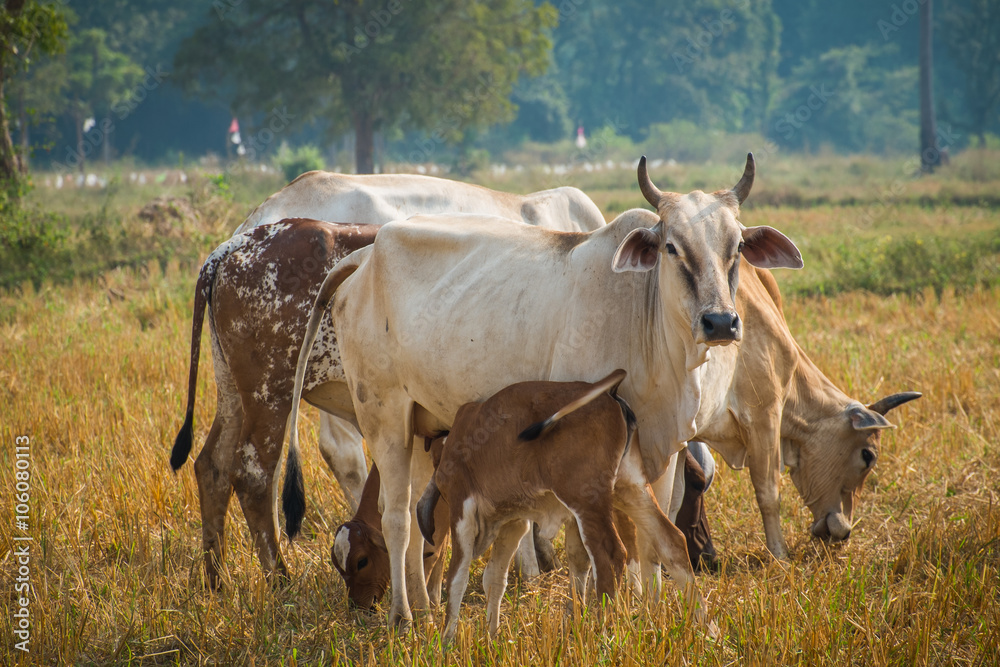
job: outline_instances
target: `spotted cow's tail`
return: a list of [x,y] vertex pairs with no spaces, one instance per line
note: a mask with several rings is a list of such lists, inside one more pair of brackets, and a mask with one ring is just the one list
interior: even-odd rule
[[209,257],[200,271],[195,291],[190,360],[188,395],[185,420],[175,440],[170,459],[171,468],[176,472],[187,460],[192,448],[193,432],[193,417],[196,395],[201,338],[206,308],[211,298],[211,294],[219,259],[216,254],[220,252],[221,248]]
[[613,393],[626,376],[626,370],[618,369],[605,378],[593,384],[584,394],[577,398],[543,421],[537,422],[524,429],[518,436],[519,440],[530,441],[540,438],[554,428],[559,420],[590,403],[599,396],[609,391]]
[[296,370],[289,423],[289,450],[286,462],[286,475],[282,498],[285,517],[286,531],[290,539],[298,533],[305,513],[305,500],[304,485],[299,458],[297,430],[298,411],[303,389],[305,373],[320,324],[330,305],[336,291],[344,281],[358,269],[371,250],[371,246],[367,246],[352,253],[336,264],[325,279],[315,300],[300,351]]

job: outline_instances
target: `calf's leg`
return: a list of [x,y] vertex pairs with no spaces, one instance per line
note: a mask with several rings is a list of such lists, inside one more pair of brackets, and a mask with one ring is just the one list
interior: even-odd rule
[[590,554],[584,544],[576,519],[566,522],[565,529],[565,545],[572,583],[581,604],[585,604],[588,590],[588,580],[592,566]]
[[477,525],[474,502],[471,498],[457,501],[450,497],[448,498],[452,511],[451,533],[452,541],[452,554],[447,578],[448,598],[446,622],[443,640],[445,644],[449,643],[455,638],[462,600],[468,585],[469,571],[473,557],[473,552],[477,534]]
[[[574,513],[584,546],[587,550],[594,570],[596,591],[600,600],[606,597],[613,599],[625,569],[625,550],[614,525],[611,502],[599,507],[577,508]],[[611,494],[609,488],[607,497],[610,501]]]
[[499,623],[499,611],[501,602],[507,583],[508,570],[515,551],[525,535],[530,534],[531,523],[526,520],[514,520],[504,525],[500,530],[493,544],[492,554],[483,574],[483,584],[487,599],[487,612],[488,630],[491,637],[497,634]]

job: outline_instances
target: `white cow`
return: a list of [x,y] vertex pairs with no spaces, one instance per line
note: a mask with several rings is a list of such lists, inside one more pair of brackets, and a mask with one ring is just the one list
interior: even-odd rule
[[[325,310],[331,306],[346,381],[353,411],[381,473],[384,530],[392,572],[391,625],[410,619],[408,595],[419,609],[427,606],[419,551],[409,546],[411,508],[410,469],[412,436],[437,434],[449,428],[460,405],[481,400],[514,383],[529,380],[596,381],[619,367],[629,372],[619,394],[633,406],[638,420],[641,447],[631,449],[622,466],[653,481],[665,474],[674,455],[694,434],[702,395],[700,367],[709,359],[709,347],[739,342],[743,328],[734,307],[740,257],[761,268],[802,266],[797,247],[770,227],[743,228],[736,216],[753,183],[753,158],[749,155],[744,176],[731,192],[660,193],[649,179],[642,159],[639,169],[640,188],[659,213],[631,210],[592,233],[555,232],[493,218],[469,216],[424,216],[383,226],[374,245],[351,254],[329,274],[317,299],[299,358],[291,419],[292,449],[296,446],[297,405],[311,346]],[[674,572],[691,572],[686,561],[665,563]],[[675,583],[695,589],[692,576],[681,576]]]
[[[421,175],[347,175],[313,170],[303,174],[259,205],[236,230],[234,236],[260,225],[271,224],[287,218],[309,218],[334,222],[380,224],[418,214],[461,213],[493,215],[561,231],[590,231],[604,226],[605,221],[598,207],[579,188],[561,187],[523,195],[501,192],[466,183]],[[344,491],[352,512],[356,509],[367,474],[367,468],[360,436],[351,424],[325,412],[321,414],[319,444],[321,452]],[[529,564],[527,575],[536,573],[537,565]],[[523,556],[534,555],[525,550]]]
[[[561,231],[591,231],[605,225],[605,220],[598,207],[580,189],[565,186],[522,195],[497,191],[476,185],[423,175],[348,175],[312,170],[303,174],[259,205],[235,231],[234,236],[260,225],[271,224],[289,218],[309,218],[334,222],[380,224],[418,214],[467,213],[498,216]],[[360,435],[352,424],[323,411],[320,418],[319,449],[343,489],[352,512],[356,511],[367,474],[367,467]],[[528,539],[518,553],[518,566],[525,577],[537,576],[539,568]]]

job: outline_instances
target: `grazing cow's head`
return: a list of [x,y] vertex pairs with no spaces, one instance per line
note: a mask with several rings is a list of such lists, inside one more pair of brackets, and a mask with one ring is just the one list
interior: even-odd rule
[[748,154],[744,175],[732,190],[723,190],[708,194],[697,190],[686,195],[660,191],[651,181],[646,170],[645,156],[639,161],[638,174],[640,188],[647,201],[657,209],[660,220],[654,227],[636,229],[629,233],[618,247],[613,263],[614,272],[649,271],[659,266],[661,291],[670,293],[671,301],[682,306],[691,320],[693,339],[698,344],[723,345],[740,341],[742,337],[742,324],[735,310],[735,297],[738,281],[738,269],[741,256],[753,265],[762,268],[801,268],[802,262],[798,249],[786,236],[768,226],[746,228],[737,219],[740,206],[748,196],[754,180],[755,166],[752,154]]
[[881,431],[895,427],[884,416],[889,410],[922,396],[914,391],[890,395],[866,407],[856,402],[850,403],[840,411],[814,424],[808,437],[800,442],[787,439],[782,439],[782,455],[793,482],[812,513],[814,521],[811,530],[813,536],[835,542],[847,539],[851,533],[854,504],[861,491],[864,481],[878,461]]
[[390,566],[386,544],[380,531],[360,521],[350,521],[343,524],[337,529],[332,550],[332,558],[334,566],[345,581],[350,604],[366,610],[372,608],[382,598],[390,584]]

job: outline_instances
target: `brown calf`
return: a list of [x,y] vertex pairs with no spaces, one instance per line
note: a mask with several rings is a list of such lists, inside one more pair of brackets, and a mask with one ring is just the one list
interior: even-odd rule
[[492,636],[498,630],[500,601],[506,586],[508,569],[515,549],[533,519],[544,520],[554,511],[570,511],[582,536],[582,545],[594,569],[598,594],[613,596],[624,571],[625,552],[613,522],[613,496],[615,477],[635,424],[630,409],[613,393],[626,374],[620,369],[598,383],[523,382],[509,386],[483,402],[462,405],[436,463],[436,471],[417,507],[418,524],[426,540],[433,540],[435,505],[442,496],[452,509],[450,522],[453,552],[448,574],[449,599],[444,639],[449,642],[455,635],[462,598],[467,586],[471,561],[493,544],[493,553],[482,578],[487,595],[488,630]]
[[[291,219],[254,228],[225,242],[209,256],[199,275],[195,296],[186,420],[178,435],[169,461],[176,472],[186,461],[192,446],[193,418],[201,334],[206,306],[208,310],[218,397],[217,412],[205,444],[195,463],[200,499],[207,582],[213,589],[219,585],[218,569],[223,559],[225,517],[230,498],[235,489],[265,572],[287,572],[278,547],[277,517],[274,510],[275,473],[281,454],[302,336],[317,292],[326,274],[348,253],[372,243],[379,226],[329,223],[306,219]],[[340,368],[335,339],[331,334],[313,349],[304,399],[322,406],[324,385],[317,378],[328,378]],[[298,533],[305,508],[301,474],[286,478],[284,504],[289,538]]]
[[[379,500],[380,478],[377,467],[373,464],[362,492],[358,509],[353,518],[337,528],[331,554],[334,566],[343,579],[347,588],[349,603],[362,609],[371,609],[382,597],[390,585],[390,571],[388,553],[382,533]],[[426,575],[429,598],[435,604],[439,602],[444,563],[444,547],[447,539],[449,523],[449,509],[447,503],[440,503],[436,508],[434,518],[437,528],[433,535],[433,539],[424,551],[424,571]]]

